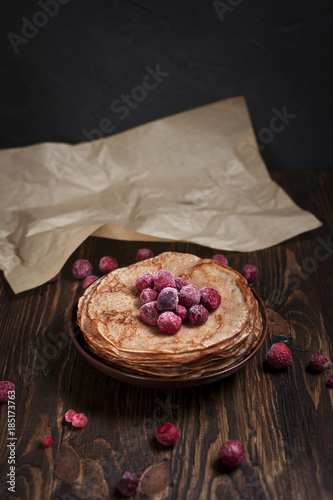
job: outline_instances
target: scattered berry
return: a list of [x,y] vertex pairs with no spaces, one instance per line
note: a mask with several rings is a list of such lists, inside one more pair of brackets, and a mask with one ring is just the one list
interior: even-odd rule
[[320,372],[324,371],[328,366],[328,359],[325,355],[320,353],[315,353],[317,354],[313,354],[311,358],[309,363],[310,367],[313,371]]
[[198,289],[198,288],[193,285],[187,285],[183,287],[182,287],[180,291],[179,292],[179,303],[185,307],[189,309],[190,307],[194,305],[199,304],[200,300],[200,293]]
[[215,260],[216,260],[225,265],[228,265],[228,260],[224,255],[220,254],[216,254],[211,258]]
[[211,312],[215,310],[220,306],[221,302],[221,297],[218,291],[211,287],[205,287],[201,289],[200,288],[201,304],[210,312]]
[[157,325],[158,318],[160,313],[157,307],[157,303],[156,301],[152,301],[145,304],[141,306],[140,311],[140,317],[144,323],[148,325],[153,326]]
[[99,278],[98,277],[94,275],[90,275],[86,277],[85,277],[83,281],[83,288],[87,288],[89,286],[95,281]]
[[242,275],[247,279],[248,283],[253,282],[257,276],[259,272],[259,269],[255,266],[251,264],[246,264],[248,265],[245,265],[242,271]]
[[76,411],[71,409],[72,410],[68,410],[65,415],[65,420],[68,422],[72,422],[74,417],[75,417],[76,413]]
[[160,314],[157,320],[157,325],[160,331],[165,334],[169,335],[173,335],[177,333],[180,329],[182,324],[182,319],[171,311],[165,311]]
[[141,275],[136,279],[136,287],[139,293],[143,292],[141,291],[147,288],[153,288],[154,286],[154,277],[152,274],[148,273],[145,273]]
[[245,457],[244,446],[240,441],[236,440],[229,440],[222,445],[219,451],[219,456],[223,464],[224,464],[230,467],[236,467],[240,465],[243,461]]
[[176,279],[175,277],[175,288],[179,291],[182,287],[187,285],[189,284],[187,280],[186,279],[181,277],[177,277]]
[[61,272],[58,272],[55,276],[48,281],[48,283],[53,283],[57,281],[60,277],[61,276]]
[[179,301],[178,297],[178,293],[176,289],[171,287],[167,287],[162,289],[158,296],[157,301],[157,306],[160,312],[161,311],[173,311],[176,307],[177,306]]
[[141,249],[139,249],[136,255],[136,259],[138,262],[144,260],[154,257],[154,254],[151,249],[143,248]]
[[194,324],[199,325],[203,324],[207,321],[209,314],[208,310],[202,305],[198,304],[191,307],[188,312],[188,317],[191,324]]
[[15,386],[12,382],[8,381],[0,381],[0,402],[8,402],[9,398],[9,394],[8,393],[12,391],[15,391]]
[[154,283],[157,291],[160,292],[163,288],[170,287],[175,287],[175,280],[171,273],[165,270],[161,270],[157,272],[157,273],[154,277]]
[[121,494],[125,497],[128,497],[133,496],[138,486],[138,480],[135,474],[133,473],[128,471],[124,471],[121,478],[117,484],[117,488]]
[[53,439],[51,435],[47,435],[42,438],[42,442],[45,447],[50,447],[53,443]]
[[78,279],[83,279],[87,276],[91,275],[92,271],[92,266],[90,262],[88,260],[84,259],[80,259],[75,261],[72,267],[72,272],[74,277]]
[[106,257],[102,257],[99,262],[99,270],[104,274],[106,274],[118,268],[118,264],[117,260],[113,257],[109,256],[104,256]]
[[155,434],[157,441],[166,446],[172,446],[176,444],[179,440],[181,436],[181,433],[179,428],[173,424],[166,422],[159,426],[156,430]]
[[292,355],[290,350],[288,346],[284,343],[276,343],[272,345],[267,354],[267,359],[270,365],[277,369],[281,369],[286,368],[292,364]]
[[327,381],[327,387],[332,388],[333,388],[333,377],[330,377]]
[[87,423],[87,417],[82,413],[78,413],[73,417],[72,424],[75,427],[81,428],[84,427]]
[[186,321],[188,313],[187,314],[187,309],[183,306],[178,304],[174,310],[173,312],[182,319],[182,323],[184,323]]
[[142,305],[147,303],[149,302],[156,301],[159,295],[157,291],[151,288],[146,288],[141,292],[140,296],[140,300]]

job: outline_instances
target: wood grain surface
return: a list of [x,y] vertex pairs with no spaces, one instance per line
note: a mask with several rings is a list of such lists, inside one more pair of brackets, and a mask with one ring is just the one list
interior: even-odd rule
[[[322,227],[265,250],[250,253],[224,252],[233,268],[240,270],[247,263],[257,264],[261,272],[253,287],[263,299],[269,313],[269,332],[262,347],[254,358],[239,372],[220,382],[193,389],[161,390],[145,389],[120,383],[95,370],[78,353],[69,339],[66,324],[71,306],[82,291],[82,284],[71,275],[71,264],[78,258],[88,258],[97,271],[99,259],[106,254],[116,257],[121,267],[134,263],[137,249],[148,245],[156,254],[168,250],[193,253],[205,259],[223,250],[182,243],[141,243],[88,238],[69,259],[57,283],[47,284],[15,296],[2,275],[1,280],[0,339],[1,379],[14,381],[16,388],[15,410],[16,416],[15,440],[8,438],[8,408],[6,402],[0,405],[1,433],[0,443],[1,499],[36,499],[89,500],[122,498],[115,488],[123,470],[135,472],[139,478],[139,488],[134,498],[163,500],[268,499],[328,500],[333,498],[333,448],[332,413],[333,391],[326,386],[327,377],[333,376],[332,324],[333,320],[332,262],[333,256],[332,172],[273,172],[272,176],[292,197],[299,206],[312,212],[324,223]],[[245,460],[237,469],[228,469],[217,459],[220,447],[227,439],[240,439],[245,445]],[[293,353],[293,364],[289,369],[280,371],[269,368],[265,360],[270,345],[278,341],[287,342]],[[182,438],[174,448],[163,447],[154,440],[155,428],[167,420],[181,427]],[[311,373],[307,365],[314,352],[324,352],[331,361],[328,370],[321,374]],[[85,428],[77,430],[63,420],[68,408],[87,414],[88,422]],[[8,491],[10,466],[7,461],[15,453],[15,493]],[[41,438],[50,433],[55,441],[50,448],[43,448]]]

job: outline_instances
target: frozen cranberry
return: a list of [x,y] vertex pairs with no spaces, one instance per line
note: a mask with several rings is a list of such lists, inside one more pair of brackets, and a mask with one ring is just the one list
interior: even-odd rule
[[325,370],[328,366],[328,359],[325,355],[320,353],[315,353],[317,354],[313,354],[310,360],[310,367],[313,371],[320,372]]
[[50,447],[53,443],[53,439],[51,435],[47,435],[42,438],[42,442],[45,448],[46,447]]
[[68,410],[65,415],[65,420],[68,422],[72,422],[76,414],[76,411],[71,409],[72,410]]
[[152,274],[148,273],[145,273],[141,275],[136,279],[136,287],[139,293],[143,292],[141,291],[147,288],[153,288],[154,286],[154,277]]
[[141,248],[143,249],[139,249],[136,255],[136,259],[138,262],[144,260],[154,257],[154,254],[151,249],[145,248]]
[[236,440],[229,440],[223,444],[219,451],[219,456],[223,464],[224,464],[230,467],[236,467],[240,465],[243,461],[245,457],[244,446],[240,441]]
[[187,280],[186,279],[181,277],[177,277],[176,279],[175,277],[175,288],[179,291],[182,287],[187,285],[189,284]]
[[228,265],[228,260],[224,255],[220,254],[216,254],[211,258],[215,260],[216,260],[225,265]]
[[198,288],[193,285],[187,285],[183,287],[182,287],[179,292],[179,303],[185,307],[189,309],[190,307],[194,305],[199,304],[200,300],[200,293],[198,289]]
[[74,277],[78,279],[84,279],[86,276],[91,275],[92,271],[92,266],[90,262],[88,260],[84,259],[80,259],[75,261],[72,267],[72,272]]
[[220,306],[221,302],[221,297],[218,291],[211,287],[205,287],[201,289],[200,288],[201,304],[210,312],[211,312],[215,310]]
[[141,306],[140,311],[140,317],[144,323],[148,325],[153,326],[157,325],[158,318],[160,313],[157,307],[157,303],[156,301],[152,301],[145,304]]
[[138,481],[137,476],[133,473],[128,471],[124,471],[121,478],[117,484],[117,488],[121,494],[125,497],[129,497],[133,495],[134,495],[138,486]]
[[118,264],[117,260],[113,257],[109,256],[104,256],[106,257],[102,257],[99,262],[99,267],[100,271],[104,274],[106,274],[118,268]]
[[140,296],[140,300],[142,305],[147,303],[149,302],[156,301],[159,295],[157,291],[151,288],[146,288],[141,292]]
[[245,265],[242,271],[242,274],[246,279],[249,283],[254,281],[257,276],[259,272],[258,268],[254,265],[250,264],[246,264],[248,265]]
[[186,321],[187,317],[187,309],[183,306],[178,304],[174,310],[173,312],[182,319],[182,323],[184,323]]
[[72,424],[75,427],[81,428],[85,426],[87,423],[87,417],[82,413],[78,413],[73,417]]
[[171,287],[167,287],[162,289],[158,296],[157,301],[157,306],[160,311],[173,311],[178,304],[179,299],[178,298],[178,293],[176,289]]
[[165,270],[161,270],[157,272],[157,273],[154,277],[154,282],[156,290],[159,292],[164,288],[169,287],[173,287],[175,286],[175,282],[174,278],[171,273]]
[[15,386],[12,382],[8,381],[0,381],[0,402],[7,402],[9,399],[9,395],[8,393],[12,391],[15,391]]
[[182,325],[182,319],[171,311],[165,311],[160,314],[157,321],[157,325],[160,331],[165,334],[169,335],[173,335],[177,333],[180,329]]
[[99,276],[90,275],[85,278],[84,277],[83,284],[83,288],[87,288],[89,286],[95,281],[100,278],[97,277]]
[[159,426],[156,430],[155,435],[157,440],[162,444],[166,446],[172,446],[178,442],[181,436],[181,432],[180,430],[176,425],[166,422]]
[[61,272],[58,272],[55,276],[48,281],[48,283],[53,283],[57,281],[60,277],[61,276]]
[[207,321],[209,314],[208,310],[202,305],[198,304],[197,305],[191,306],[191,307],[188,312],[188,317],[191,324],[194,324],[199,325],[203,324]]

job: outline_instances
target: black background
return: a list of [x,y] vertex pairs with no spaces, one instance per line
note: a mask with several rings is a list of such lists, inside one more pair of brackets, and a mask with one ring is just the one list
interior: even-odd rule
[[[77,143],[88,139],[83,130],[99,129],[99,133],[104,136],[120,132],[149,121],[239,94],[245,96],[263,157],[269,169],[331,169],[332,119],[332,0],[282,0],[220,0],[219,4],[213,1],[149,0],[62,0],[62,6],[54,0],[39,0],[58,12],[52,16],[35,14],[43,11],[38,1],[16,0],[1,3],[1,77],[0,100],[1,115],[0,148],[22,146],[47,141]],[[133,107],[125,118],[111,110],[110,105],[142,83],[148,67],[168,74],[155,89],[147,91],[147,96]],[[294,116],[281,131],[273,133],[268,131],[277,110]],[[43,25],[19,42],[13,41],[16,35],[23,36],[26,20]],[[113,125],[102,130],[100,125],[111,121]]]

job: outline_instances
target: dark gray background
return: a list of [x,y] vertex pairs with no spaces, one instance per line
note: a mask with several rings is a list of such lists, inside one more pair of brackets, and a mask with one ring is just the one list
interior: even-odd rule
[[[60,141],[75,143],[86,140],[91,129],[98,129],[100,135],[107,136],[152,120],[232,96],[245,95],[263,157],[269,169],[331,169],[332,117],[332,2],[328,0],[280,0],[275,2],[267,0],[186,1],[176,0],[90,0],[48,0],[42,1],[14,0],[1,6],[1,74],[0,101],[1,115],[0,148],[28,145],[45,141]],[[149,67],[156,70],[157,65],[167,76],[153,89],[147,90],[145,99],[136,89],[140,101],[133,100],[127,114],[113,111],[110,105],[142,83]],[[278,113],[288,113],[285,124],[274,118]],[[41,27],[28,29],[26,20]],[[52,14],[46,14],[40,3],[45,4]]]

